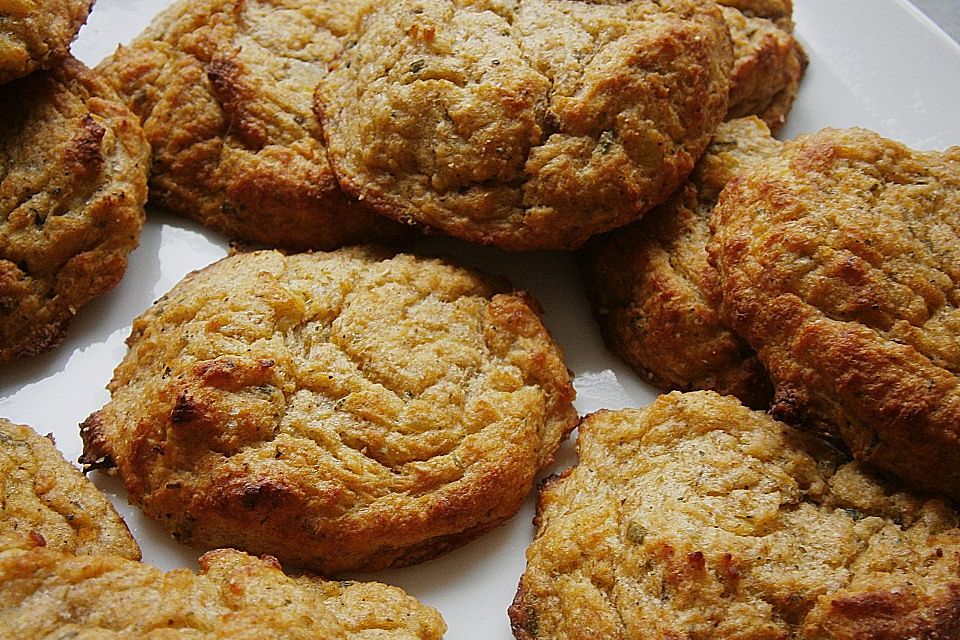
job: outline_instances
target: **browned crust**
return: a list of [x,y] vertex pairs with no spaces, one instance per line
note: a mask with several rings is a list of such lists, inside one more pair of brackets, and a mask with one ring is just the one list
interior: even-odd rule
[[0,16],[0,84],[25,76],[34,70],[51,68],[69,56],[70,45],[85,22],[94,4],[94,0],[31,0],[32,7],[23,13],[5,13]]
[[772,384],[752,349],[726,324],[719,310],[721,296],[717,272],[707,261],[706,246],[710,236],[708,218],[725,183],[754,163],[776,154],[780,147],[764,124],[754,117],[722,123],[687,184],[665,204],[656,208],[639,222],[592,238],[581,253],[581,270],[594,313],[607,346],[647,381],[665,390],[710,389],[724,395],[734,395],[753,408],[768,408],[773,396]]
[[364,2],[315,2],[303,0],[181,0],[160,14],[140,37],[119,49],[99,66],[139,117],[154,151],[150,183],[151,200],[231,237],[256,244],[296,250],[325,249],[362,242],[398,242],[414,238],[413,229],[382,218],[341,192],[331,172],[312,107],[312,93],[327,64],[342,44]]
[[611,638],[753,638],[788,640],[901,640],[912,637],[939,640],[955,637],[960,619],[960,532],[957,512],[942,500],[913,495],[870,474],[820,442],[739,405],[735,399],[706,392],[664,395],[644,410],[602,411],[583,419],[578,431],[579,464],[545,486],[538,501],[538,532],[527,554],[527,567],[509,611],[513,633],[520,640]]
[[219,549],[200,556],[198,574],[182,568],[168,572],[112,555],[76,556],[47,549],[0,551],[0,635],[21,640],[39,640],[52,637],[187,637],[200,639],[229,638],[320,638],[327,640],[374,637],[385,640],[441,640],[446,628],[440,614],[397,588],[377,583],[327,581],[319,577],[285,575],[276,559],[268,556],[257,558],[232,549]]
[[0,305],[0,361],[33,356],[61,344],[68,323],[84,303],[116,286],[125,271],[128,253],[137,245],[143,221],[149,148],[135,119],[105,82],[75,59],[68,59],[53,70],[37,73],[0,87],[0,108],[12,116],[9,126],[0,131]]
[[915,152],[868,131],[827,130],[787,144],[781,158],[730,183],[715,213],[717,233],[711,251],[721,274],[725,316],[758,352],[776,384],[774,416],[842,438],[858,458],[924,489],[960,498],[960,383],[955,318],[960,300],[957,248],[960,244],[960,154],[955,148],[944,152]]
[[134,322],[128,354],[111,381],[112,401],[83,424],[84,462],[106,466],[116,461],[132,501],[165,526],[177,539],[207,547],[232,546],[277,556],[286,563],[326,572],[399,566],[426,559],[463,544],[511,517],[576,421],[569,373],[527,294],[500,293],[497,281],[440,261],[357,248],[332,253],[283,256],[275,252],[239,254],[193,274]]
[[859,640],[901,640],[906,637],[921,640],[948,640],[960,636],[960,585],[951,583],[940,601],[924,602],[917,595],[900,589],[876,591],[824,598],[829,601],[829,606],[823,608],[821,617],[807,621],[805,636],[812,638],[855,638]]
[[531,0],[508,7],[459,2],[413,0],[385,5],[364,19],[356,45],[344,50],[317,90],[316,102],[332,164],[341,186],[385,215],[401,221],[415,220],[458,238],[513,250],[578,248],[590,235],[630,222],[668,197],[690,170],[726,109],[728,70],[732,60],[726,27],[713,3],[679,1],[660,4],[638,0],[605,8],[577,3]]
[[775,135],[785,122],[808,64],[808,57],[800,44],[793,36],[790,15],[783,16],[776,12],[771,16],[748,10],[743,13],[735,8],[725,7],[723,11],[734,42],[734,64],[731,77],[730,103],[727,120],[757,114]]
[[140,560],[140,549],[108,498],[62,457],[50,439],[41,436],[28,427],[0,419],[0,549],[44,547],[54,550],[80,554],[113,554],[136,560]]

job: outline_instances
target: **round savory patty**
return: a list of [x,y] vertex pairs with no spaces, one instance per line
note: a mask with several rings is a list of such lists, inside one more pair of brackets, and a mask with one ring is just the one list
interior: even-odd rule
[[792,5],[788,2],[786,7],[770,6],[763,2],[746,3],[735,0],[721,0],[723,15],[729,27],[734,47],[734,62],[730,84],[728,118],[738,118],[755,114],[765,121],[772,132],[777,133],[784,123],[793,103],[808,62],[805,51],[792,34],[793,25],[791,19]]
[[726,112],[732,47],[727,26],[716,4],[697,0],[633,0],[611,4],[565,0],[471,1],[463,0],[404,0],[384,4],[363,19],[357,41],[342,52],[317,90],[317,107],[334,170],[344,188],[397,220],[415,220],[462,239],[511,249],[576,248],[592,234],[628,223],[668,197],[690,171]]
[[960,532],[957,513],[940,499],[924,499],[889,486],[808,435],[712,392],[673,393],[660,398],[645,410],[602,411],[583,420],[578,431],[579,464],[543,487],[538,508],[536,538],[527,552],[527,568],[510,612],[515,636],[521,640],[673,638],[692,640],[946,639],[960,634]]
[[51,440],[35,433],[31,428],[0,419],[0,549],[44,547],[52,550],[81,554],[107,553],[139,560],[140,549],[107,497],[103,494],[73,466],[64,459]]
[[706,247],[710,237],[709,216],[726,182],[755,163],[777,154],[780,147],[763,122],[753,117],[722,123],[688,181],[669,201],[651,211],[639,222],[593,237],[582,250],[581,263],[586,289],[606,344],[645,380],[665,390],[709,389],[739,397],[746,405],[758,408],[769,406],[773,387],[752,349],[728,326],[720,314],[720,293],[717,272],[708,262]]
[[331,582],[312,577],[287,577],[272,557],[256,558],[231,549],[212,551],[199,558],[200,574],[181,569],[165,573],[154,567],[115,556],[76,556],[44,549],[25,551],[15,550],[0,552],[0,635],[21,640],[43,640],[51,638],[100,638],[164,640],[246,639],[269,640],[355,640],[368,637],[386,640],[440,640],[446,628],[439,614],[397,588],[375,583]]
[[0,134],[0,362],[33,355],[60,344],[69,321],[84,303],[116,286],[125,271],[128,253],[137,246],[143,221],[149,148],[134,117],[100,78],[77,61],[70,58],[57,67],[0,86],[0,113],[4,114]]
[[150,26],[128,46],[122,46],[99,67],[140,118],[154,153],[150,183],[151,200],[230,236],[255,243],[297,249],[316,248],[331,249],[343,244],[395,240],[408,236],[409,229],[377,215],[340,191],[329,165],[312,105],[314,89],[355,24],[363,0],[180,0],[156,17]]
[[282,255],[273,251],[236,255],[191,275],[134,322],[127,355],[110,382],[111,401],[83,424],[86,463],[117,464],[131,499],[182,541],[207,547],[233,546],[325,573],[411,564],[458,546],[513,515],[576,421],[571,382],[561,356],[526,296],[500,292],[498,284],[474,272],[439,261],[353,248],[327,254]]
[[733,328],[756,349],[776,387],[774,414],[783,420],[841,437],[858,458],[929,491],[941,491],[960,499],[960,146],[943,152],[918,152],[866,130],[826,130],[786,144],[781,154],[729,183],[714,213],[716,232],[711,248],[720,273],[724,311]]
[[93,0],[3,0],[0,4],[0,84],[26,75],[36,69],[48,68],[68,56],[71,43],[86,20],[93,4]]

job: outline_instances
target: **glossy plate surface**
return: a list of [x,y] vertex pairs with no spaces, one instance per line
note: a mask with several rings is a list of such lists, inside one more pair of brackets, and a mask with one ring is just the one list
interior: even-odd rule
[[[920,149],[937,149],[960,144],[960,118],[956,118],[960,89],[960,47],[904,0],[795,0],[796,31],[810,55],[810,67],[782,138],[828,126],[862,126]],[[125,351],[124,343],[133,318],[193,269],[200,268],[226,254],[225,239],[191,223],[152,211],[123,282],[113,291],[80,311],[62,348],[36,359],[0,366],[0,415],[53,435],[68,459],[76,460],[82,449],[76,425],[109,399],[104,388]],[[446,253],[466,263],[509,277],[516,287],[530,290],[545,306],[545,322],[564,349],[570,369],[575,373],[579,412],[648,404],[656,393],[605,350],[593,322],[571,256],[552,253],[512,254],[445,241],[431,241],[421,248],[428,253]],[[449,626],[448,640],[506,640],[512,638],[506,613],[524,566],[524,551],[532,536],[533,496],[529,497],[522,512],[504,526],[462,549],[416,567],[362,576],[398,585],[441,611]],[[75,55],[92,66],[119,44],[133,38],[168,1],[164,0],[100,0],[74,47]],[[179,546],[126,502],[120,481],[92,473],[95,483],[110,494],[144,550],[144,560],[162,567],[196,566],[197,551]],[[575,461],[572,445],[568,442],[553,471],[558,472]]]

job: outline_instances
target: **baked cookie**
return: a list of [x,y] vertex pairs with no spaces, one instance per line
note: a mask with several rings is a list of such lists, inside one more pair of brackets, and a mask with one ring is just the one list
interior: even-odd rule
[[140,560],[140,549],[108,498],[62,457],[50,439],[42,437],[28,427],[0,419],[0,549],[44,547],[53,550],[81,554],[108,553],[136,560]]
[[128,253],[137,246],[143,221],[149,149],[136,120],[111,89],[81,63],[70,58],[55,68],[0,86],[0,112],[4,124],[0,131],[0,362],[30,356],[59,345],[70,320],[84,303],[116,286],[125,271]]
[[792,34],[792,2],[776,3],[772,6],[766,2],[746,2],[734,0],[721,0],[723,15],[729,27],[734,47],[734,62],[730,85],[729,107],[726,118],[738,118],[755,114],[764,120],[772,132],[777,133],[784,123],[792,105],[808,63],[806,53]]
[[753,408],[769,407],[773,386],[751,348],[729,328],[719,312],[720,294],[717,272],[707,261],[706,245],[710,237],[709,216],[725,184],[738,173],[778,153],[781,144],[771,136],[765,124],[754,117],[722,123],[688,181],[667,203],[654,209],[640,221],[593,238],[585,245],[580,262],[586,290],[607,346],[636,371],[642,379],[666,390],[708,389],[736,396]]
[[697,0],[632,0],[608,4],[565,0],[404,0],[385,4],[363,19],[356,43],[343,51],[317,90],[317,104],[331,161],[342,187],[396,220],[415,220],[462,239],[512,249],[574,249],[595,233],[631,222],[668,197],[687,176],[726,112],[732,51],[728,29],[716,4]]
[[128,46],[122,46],[99,67],[141,119],[154,155],[149,189],[152,201],[237,239],[274,247],[331,249],[343,244],[397,240],[411,236],[410,229],[376,215],[340,191],[329,165],[312,105],[314,88],[326,72],[326,66],[354,30],[362,0],[180,0],[156,17],[150,26]]
[[26,75],[36,69],[48,68],[69,56],[69,47],[87,18],[94,0],[1,0],[0,5],[0,84]]
[[153,567],[114,556],[74,556],[45,549],[0,552],[0,636],[30,640],[53,638],[186,639],[241,638],[245,639],[352,640],[375,638],[386,640],[440,640],[446,628],[439,614],[399,589],[376,583],[328,582],[318,578],[286,576],[272,557],[256,558],[231,549],[216,550],[201,557],[199,575],[183,569],[165,573]]
[[960,498],[960,233],[960,146],[941,152],[916,152],[867,130],[827,130],[787,143],[780,155],[729,183],[714,213],[716,235],[710,249],[719,270],[725,314],[732,327],[754,347],[776,386],[774,416],[842,439],[858,459],[895,474],[919,488]]
[[276,252],[240,253],[191,275],[134,322],[127,355],[109,384],[112,400],[83,424],[84,461],[95,466],[116,464],[125,481],[130,499],[181,541],[207,547],[232,546],[326,574],[349,569],[376,569],[419,562],[465,543],[513,515],[576,421],[570,376],[528,297],[505,292],[488,277],[435,260],[353,248],[330,253],[284,256]]
[[514,634],[519,640],[660,638],[785,640],[955,638],[960,634],[960,532],[957,514],[940,499],[924,499],[892,489],[814,439],[734,400],[711,392],[673,393],[640,410],[598,412],[583,420],[578,431],[579,464],[544,486],[538,507],[537,536],[527,552],[527,566],[510,612]]

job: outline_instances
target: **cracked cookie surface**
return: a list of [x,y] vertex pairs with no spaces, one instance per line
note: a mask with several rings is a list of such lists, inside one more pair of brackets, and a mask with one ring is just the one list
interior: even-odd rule
[[760,119],[745,118],[721,123],[687,183],[668,202],[654,209],[638,222],[594,237],[586,244],[580,257],[587,292],[607,346],[647,381],[665,390],[707,389],[736,396],[754,409],[769,406],[772,396],[772,384],[752,349],[730,328],[721,315],[719,277],[708,261],[706,247],[710,237],[709,216],[727,182],[753,164],[776,155],[781,147]]
[[949,638],[960,632],[960,537],[956,512],[941,499],[922,499],[884,484],[812,437],[712,392],[670,393],[643,410],[602,411],[585,418],[578,430],[579,465],[544,485],[538,507],[538,533],[527,553],[528,564],[510,613],[515,635],[519,640],[568,640],[648,638],[795,640],[858,638]]
[[343,51],[317,90],[317,106],[334,170],[344,189],[366,200],[382,214],[401,220],[415,220],[462,239],[512,249],[575,249],[591,235],[630,222],[669,196],[693,167],[725,113],[732,52],[728,29],[716,4],[687,0],[593,3],[564,0],[405,0],[381,7],[363,19],[358,39]]
[[55,347],[62,341],[68,324],[79,308],[92,298],[114,288],[126,269],[128,253],[137,246],[144,217],[149,147],[135,118],[105,82],[75,59],[68,59],[58,66],[0,86],[0,111],[4,119],[0,134],[0,362],[33,355]]
[[787,143],[780,155],[729,183],[714,213],[716,232],[709,248],[720,273],[724,313],[733,328],[755,348],[775,384],[774,416],[842,439],[858,458],[924,489],[960,496],[960,146],[941,152],[918,152],[863,129],[825,130]]
[[259,559],[229,548],[201,555],[198,575],[184,568],[165,573],[154,567],[111,555],[76,556],[45,549],[15,550],[0,552],[0,633],[23,640],[82,637],[155,640],[225,638],[303,640],[322,638],[326,640],[440,640],[446,628],[439,614],[397,588],[375,583],[331,582],[311,576],[285,576],[275,560],[267,556]]
[[67,462],[49,439],[41,436],[28,427],[0,419],[0,549],[40,547],[77,554],[112,554],[136,560],[140,560],[140,549],[107,497],[103,494],[74,467]]
[[331,249],[344,244],[401,240],[411,235],[409,229],[377,215],[340,191],[329,165],[312,105],[314,89],[325,73],[327,65],[353,30],[364,1],[262,0],[181,0],[156,17],[144,33],[98,66],[140,118],[153,150],[151,200],[230,236],[255,243],[292,249]]
[[69,56],[69,47],[87,18],[94,0],[1,0],[0,5],[0,84],[26,75],[34,70],[48,68]]
[[242,253],[191,275],[134,322],[127,355],[110,382],[111,401],[83,424],[86,463],[116,464],[124,478],[130,500],[183,541],[208,547],[234,546],[326,573],[350,569],[374,569],[417,562],[458,546],[513,515],[576,421],[571,381],[557,349],[526,296],[502,292],[493,280],[440,261],[355,248],[326,253],[285,256],[274,252]]

